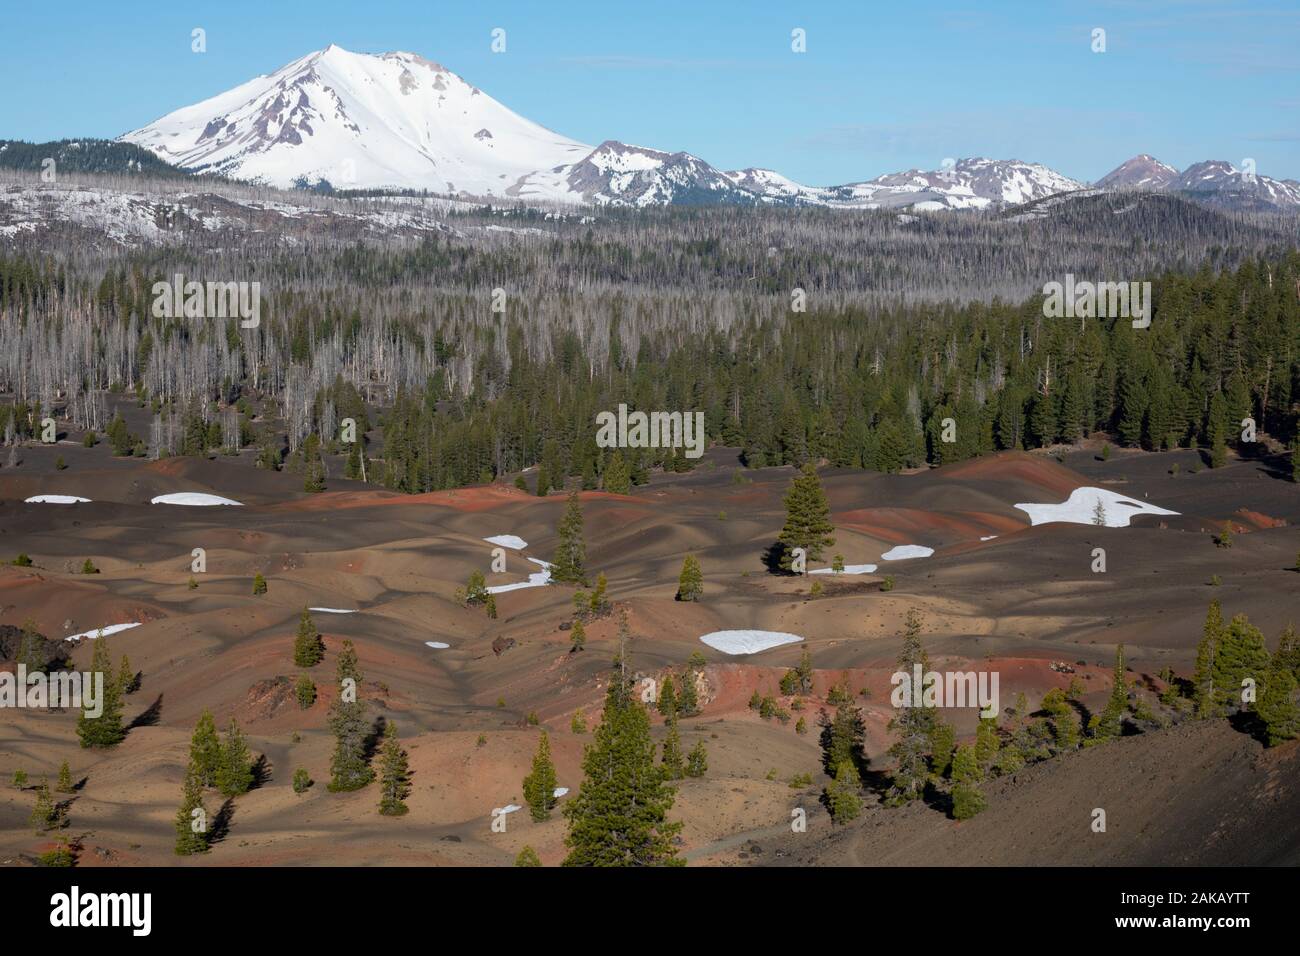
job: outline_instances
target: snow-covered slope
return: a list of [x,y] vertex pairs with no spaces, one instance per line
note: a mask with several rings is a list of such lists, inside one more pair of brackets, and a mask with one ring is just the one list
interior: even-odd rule
[[357,54],[332,45],[210,99],[179,110],[121,137],[184,169],[283,187],[327,183],[336,188],[424,189],[436,194],[630,206],[713,203],[812,205],[853,208],[895,207],[917,204],[922,209],[977,208],[996,203],[1017,203],[1079,188],[1080,184],[1042,166],[1014,161],[966,159],[941,172],[908,171],[846,186],[808,187],[764,168],[725,172],[686,152],[667,152],[608,140],[594,149],[522,118],[445,68],[411,53]]
[[1300,183],[1293,180],[1278,180],[1256,173],[1252,176],[1227,161],[1215,160],[1199,162],[1181,172],[1145,154],[1129,160],[1099,180],[1095,185],[1105,189],[1128,189],[1177,192],[1209,204],[1239,210],[1280,211],[1291,212],[1300,210]]
[[284,187],[325,180],[337,188],[414,188],[449,194],[504,196],[520,177],[535,171],[575,163],[591,152],[591,148],[524,119],[441,66],[410,53],[357,54],[332,45],[212,98],[179,110],[122,137],[181,167]]

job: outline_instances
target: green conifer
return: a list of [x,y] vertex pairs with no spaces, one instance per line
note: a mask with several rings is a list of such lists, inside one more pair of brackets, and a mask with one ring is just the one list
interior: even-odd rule
[[813,463],[806,463],[793,481],[784,499],[787,520],[777,540],[782,545],[780,562],[783,569],[790,572],[794,548],[803,547],[808,561],[819,560],[824,550],[835,544],[828,502]]
[[409,809],[403,799],[410,793],[408,758],[399,741],[395,723],[387,720],[384,731],[384,740],[380,761],[380,794],[379,813],[388,816],[400,816],[406,814]]
[[551,580],[564,583],[586,584],[585,557],[585,542],[583,536],[583,515],[577,491],[570,493],[565,510],[557,530],[559,539],[551,572]]
[[548,734],[544,730],[540,737],[537,750],[533,759],[531,771],[523,780],[523,792],[533,820],[539,822],[549,819],[551,810],[557,802],[554,794],[557,784],[556,772],[552,761]]
[[685,602],[693,602],[698,601],[703,592],[702,581],[702,571],[699,561],[694,555],[688,554],[684,559],[683,565],[679,577],[679,585],[675,600]]
[[666,820],[676,795],[655,763],[655,751],[647,712],[633,691],[633,684],[627,673],[625,650],[620,648],[619,664],[609,684],[601,722],[596,729],[594,743],[586,748],[583,761],[584,778],[577,795],[562,810],[569,824],[566,842],[569,852],[563,864],[570,866],[640,866],[681,865],[673,843],[683,824]]

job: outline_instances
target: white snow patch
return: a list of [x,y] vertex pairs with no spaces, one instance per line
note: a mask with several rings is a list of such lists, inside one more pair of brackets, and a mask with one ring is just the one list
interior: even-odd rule
[[518,810],[522,809],[519,805],[509,804],[507,806],[499,808],[494,808],[492,812],[492,816],[502,815],[518,811]]
[[434,649],[445,649],[449,648],[449,644],[443,642],[431,641],[426,641],[425,644]]
[[788,644],[802,642],[803,638],[787,632],[742,629],[717,631],[701,636],[700,641],[715,649],[731,655],[743,655],[756,653],[772,648]]
[[527,542],[515,535],[507,534],[483,538],[484,541],[516,550],[524,550],[527,546]]
[[557,799],[564,796],[569,792],[569,788],[565,787],[556,787],[553,791],[553,797]]
[[1101,504],[1104,514],[1104,525],[1108,527],[1128,527],[1132,518],[1139,514],[1174,515],[1179,513],[1104,489],[1084,486],[1074,489],[1066,501],[1058,504],[1019,503],[1014,506],[1028,513],[1032,525],[1060,522],[1090,525],[1096,523],[1095,519],[1097,504]]
[[542,571],[530,574],[527,581],[503,585],[491,586],[487,588],[488,593],[495,594],[521,589],[545,586],[550,583],[552,565],[548,562],[534,558],[528,558],[528,560],[542,567]]
[[928,557],[934,554],[934,549],[925,546],[908,544],[896,546],[883,554],[881,560],[892,561]]
[[341,609],[325,607],[310,607],[308,610],[315,612],[338,614],[352,614],[359,612],[356,610]]
[[25,499],[25,503],[53,503],[60,504],[89,503],[91,499],[77,496],[52,494],[44,494],[30,497]]
[[241,502],[215,495],[205,493],[189,492],[182,492],[156,496],[151,499],[151,504],[164,504],[194,506],[210,506],[223,505],[242,506]]
[[142,622],[120,624],[110,625],[100,628],[68,636],[64,639],[68,641],[73,641],[85,638],[95,639],[101,636],[108,636],[118,632],[141,626]]
[[980,536],[980,542],[992,540],[998,537],[997,535],[991,535],[987,536]]
[[851,575],[872,573],[877,570],[877,565],[873,564],[855,564],[853,565],[845,565],[842,571],[838,572],[831,568],[826,568],[814,569],[808,572],[810,574],[844,574]]

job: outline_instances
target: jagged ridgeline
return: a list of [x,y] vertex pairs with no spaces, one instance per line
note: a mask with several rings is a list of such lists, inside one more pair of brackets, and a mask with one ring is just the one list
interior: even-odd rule
[[[884,470],[1078,438],[1094,428],[1112,431],[1125,445],[1223,445],[1250,414],[1265,433],[1291,441],[1300,376],[1300,257],[1279,223],[1204,209],[1173,197],[1092,196],[999,214],[901,217],[894,213],[724,209],[624,212],[550,220],[470,208],[451,218],[447,235],[408,242],[334,242],[329,233],[198,235],[174,246],[128,249],[90,241],[9,247],[0,260],[0,430],[23,437],[49,408],[78,428],[106,429],[114,394],[127,394],[153,412],[149,435],[120,435],[122,450],[157,456],[254,446],[270,467],[315,451],[350,452],[336,442],[343,417],[372,425],[365,460],[348,470],[408,493],[481,482],[539,463],[552,483],[574,474],[597,487],[611,453],[595,445],[595,415],[618,407],[703,411],[709,440],[743,447],[749,465],[797,464],[811,458]],[[1066,275],[1153,283],[1154,318],[1150,329],[1134,329],[1127,319],[1046,319],[1036,289]],[[237,319],[156,318],[152,288],[180,273],[188,280],[261,283],[260,325],[242,329]],[[691,460],[650,449],[628,453],[634,482],[657,464],[688,469]],[[956,420],[956,443],[938,440],[944,418]],[[791,310],[793,289],[806,291],[806,313]],[[493,289],[504,290],[504,313],[493,312]]]
[[191,174],[167,163],[149,151],[134,144],[98,139],[64,140],[41,143],[32,143],[16,140],[0,140],[0,168],[39,172],[47,168],[46,160],[53,159],[55,173],[71,173],[117,175],[145,175],[170,179],[189,179]]

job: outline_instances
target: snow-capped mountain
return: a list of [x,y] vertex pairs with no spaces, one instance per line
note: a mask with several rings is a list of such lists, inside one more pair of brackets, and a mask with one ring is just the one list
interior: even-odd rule
[[[697,156],[606,140],[594,148],[524,119],[444,67],[411,53],[357,54],[332,45],[210,99],[179,110],[120,137],[189,172],[210,172],[280,187],[328,184],[336,188],[410,190],[471,199],[494,198],[566,204],[642,206],[681,204],[806,205],[845,209],[908,208],[924,211],[1010,206],[1086,189],[1086,185],[1039,164],[981,158],[948,160],[937,170],[914,169],[838,186],[806,186],[768,169],[720,170]],[[1127,161],[1097,182],[1094,188],[1175,191],[1210,204],[1239,209],[1300,210],[1300,183],[1250,175],[1218,160],[1196,164],[1182,173],[1145,153]]]
[[146,148],[169,162],[193,171],[214,171],[236,178],[282,187],[326,181],[336,187],[425,189],[439,193],[502,197],[523,175],[576,162],[592,152],[591,148],[524,119],[441,66],[411,53],[357,54],[332,45],[219,95],[172,113],[120,138]]
[[1208,204],[1240,210],[1273,211],[1300,211],[1300,182],[1292,180],[1278,180],[1236,167],[1227,161],[1213,160],[1196,163],[1181,172],[1143,153],[1129,160],[1096,182],[1097,187],[1108,189],[1129,189],[1176,192]]
[[807,187],[767,169],[725,172],[686,152],[666,152],[609,140],[593,148],[524,119],[444,67],[411,53],[357,54],[333,45],[210,99],[179,110],[121,137],[184,169],[284,187],[328,183],[335,188],[424,190],[449,195],[632,206],[713,203],[816,205],[852,208],[916,206],[926,209],[983,207],[992,203],[1021,202],[1082,186],[1048,168],[1020,162],[969,159],[935,172],[910,171],[843,186]]
[[818,190],[825,205],[890,208],[908,206],[920,210],[983,208],[997,204],[1018,204],[1085,188],[1083,184],[1042,165],[1012,160],[969,158],[947,163],[941,169],[930,171],[913,170],[881,176],[865,182]]
[[1095,183],[1097,187],[1107,189],[1134,189],[1157,190],[1165,189],[1179,177],[1179,171],[1147,154],[1140,154],[1122,164]]

